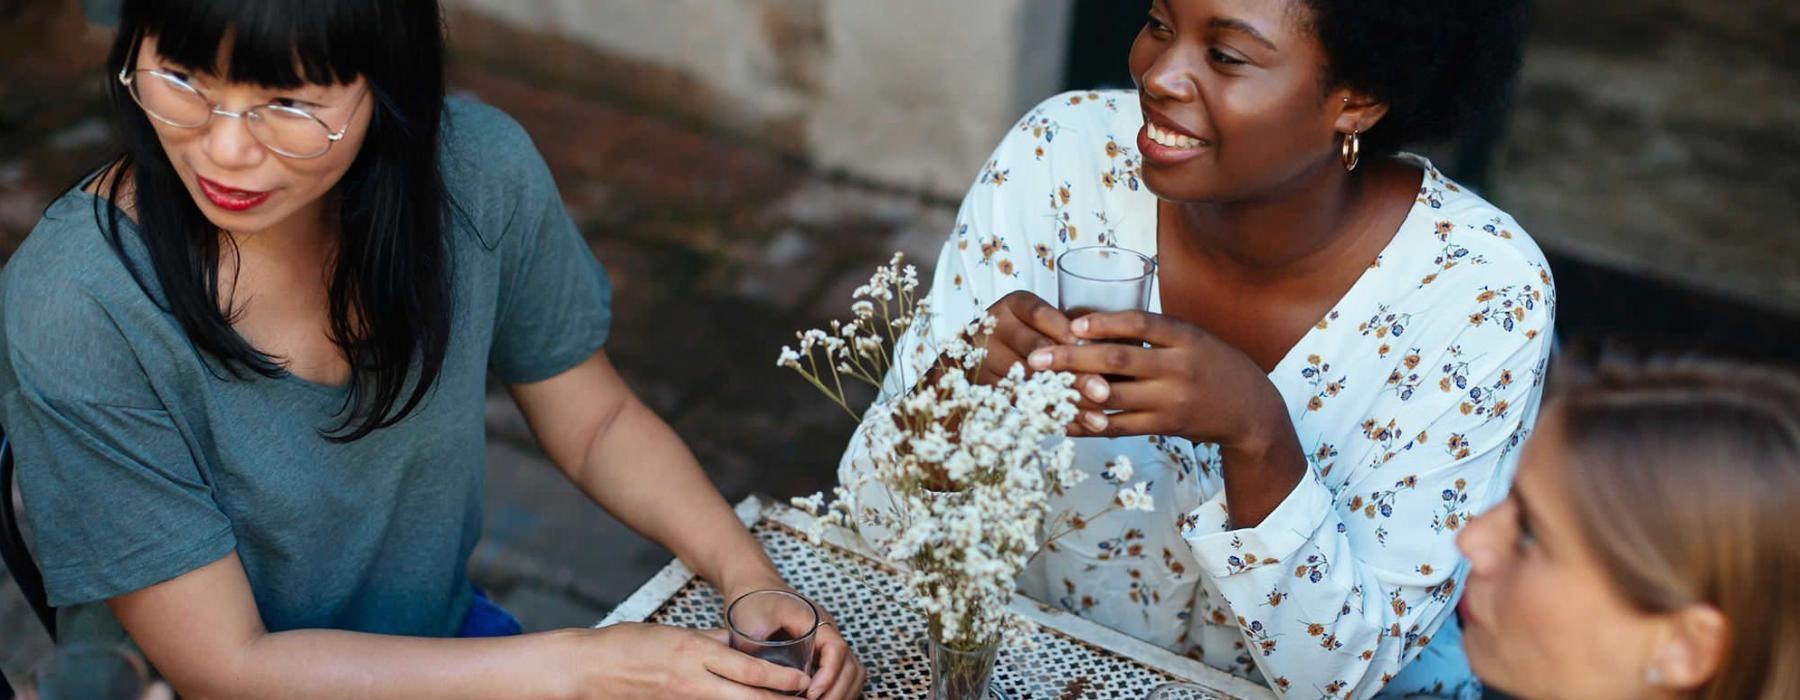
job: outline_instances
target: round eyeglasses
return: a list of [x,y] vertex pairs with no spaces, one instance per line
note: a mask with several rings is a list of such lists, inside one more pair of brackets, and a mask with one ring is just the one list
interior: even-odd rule
[[251,134],[262,145],[278,155],[293,159],[308,159],[323,156],[348,131],[348,124],[334,132],[319,118],[306,110],[271,103],[236,112],[224,110],[181,77],[159,69],[142,69],[127,71],[122,69],[117,78],[148,116],[170,126],[193,130],[205,125],[215,116],[244,119]]

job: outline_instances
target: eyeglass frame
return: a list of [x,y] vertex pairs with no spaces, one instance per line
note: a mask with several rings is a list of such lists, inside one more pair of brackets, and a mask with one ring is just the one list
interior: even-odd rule
[[[251,131],[252,137],[262,146],[278,156],[298,160],[317,159],[329,153],[332,147],[345,136],[352,124],[348,123],[334,132],[321,117],[306,110],[269,103],[255,106],[235,112],[223,109],[220,104],[209,97],[197,87],[167,71],[159,68],[144,68],[130,69],[122,67],[116,77],[127,90],[133,100],[147,116],[175,128],[188,129],[199,129],[209,124],[213,116],[243,119],[260,109],[273,109],[284,113],[301,115],[318,124],[326,133],[327,143],[324,149],[313,155],[297,155],[285,152],[268,143]],[[145,106],[135,85],[138,73],[151,73],[161,79],[179,84],[204,101],[209,109],[206,118],[199,123],[191,125],[177,123]],[[367,91],[357,99],[355,106],[359,107]]]

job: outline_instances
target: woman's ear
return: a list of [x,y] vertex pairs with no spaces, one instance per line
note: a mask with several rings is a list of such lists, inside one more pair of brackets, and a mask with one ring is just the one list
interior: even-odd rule
[[1729,650],[1730,629],[1729,622],[1721,612],[1710,605],[1696,604],[1670,614],[1664,639],[1650,661],[1665,686],[1688,691],[1702,686],[1717,674]]
[[1328,95],[1328,108],[1336,111],[1334,122],[1334,130],[1341,133],[1363,133],[1369,131],[1384,117],[1388,110],[1388,106],[1367,92],[1349,88],[1337,88]]

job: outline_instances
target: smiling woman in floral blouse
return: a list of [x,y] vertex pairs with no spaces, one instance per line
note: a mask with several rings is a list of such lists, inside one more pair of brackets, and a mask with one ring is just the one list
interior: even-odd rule
[[[1088,404],[1075,426],[1079,465],[1098,474],[1115,455],[1127,455],[1153,486],[1155,513],[1108,512],[1053,543],[1021,583],[1026,592],[1104,624],[1303,697],[1416,693],[1467,696],[1479,693],[1460,650],[1453,605],[1466,569],[1453,540],[1467,519],[1506,496],[1520,443],[1534,421],[1552,332],[1554,293],[1542,254],[1509,215],[1448,179],[1423,158],[1398,153],[1405,144],[1448,138],[1472,115],[1494,106],[1517,67],[1521,26],[1519,1],[1415,2],[1156,0],[1129,58],[1139,91],[1073,93],[1052,98],[1023,117],[976,178],[934,274],[932,325],[904,338],[898,353],[916,369],[932,359],[929,350],[985,311],[1000,323],[985,371],[991,379],[1015,363],[1075,372]],[[1094,314],[1072,321],[1057,310],[1055,260],[1067,248],[1115,245],[1155,255],[1160,264],[1149,314]],[[1107,511],[1115,487],[1094,478],[1057,504],[1065,514]],[[841,477],[863,467],[853,441]],[[1147,347],[1085,342],[1109,337],[1142,341]]]

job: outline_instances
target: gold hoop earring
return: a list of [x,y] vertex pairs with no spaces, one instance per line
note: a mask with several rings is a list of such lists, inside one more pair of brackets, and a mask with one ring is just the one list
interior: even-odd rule
[[1347,172],[1354,172],[1360,160],[1360,130],[1343,135],[1340,152],[1343,164]]

